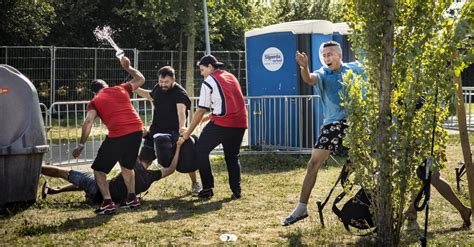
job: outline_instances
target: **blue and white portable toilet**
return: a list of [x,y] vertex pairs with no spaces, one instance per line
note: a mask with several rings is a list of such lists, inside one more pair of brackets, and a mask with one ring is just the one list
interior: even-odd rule
[[[251,145],[263,145],[302,148],[300,147],[311,148],[314,141],[319,134],[319,127],[322,123],[323,116],[319,98],[308,101],[293,97],[285,99],[283,96],[313,95],[313,88],[303,82],[300,76],[299,67],[296,62],[295,55],[297,50],[308,54],[310,70],[314,71],[322,66],[319,56],[319,49],[322,43],[333,39],[335,27],[333,23],[325,20],[306,20],[278,24],[252,30],[245,33],[245,37],[247,72],[247,94],[250,99],[249,113]],[[259,99],[252,99],[255,95]]]

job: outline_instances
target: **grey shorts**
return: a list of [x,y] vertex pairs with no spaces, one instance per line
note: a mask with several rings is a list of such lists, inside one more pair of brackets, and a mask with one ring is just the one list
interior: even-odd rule
[[74,185],[82,189],[83,189],[86,194],[86,199],[92,201],[90,202],[95,202],[97,197],[97,194],[100,194],[100,192],[93,174],[89,172],[73,170],[69,171],[68,181]]

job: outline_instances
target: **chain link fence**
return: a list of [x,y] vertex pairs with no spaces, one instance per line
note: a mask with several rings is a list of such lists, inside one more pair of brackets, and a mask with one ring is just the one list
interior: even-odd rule
[[[121,68],[115,55],[115,51],[111,48],[89,48],[42,46],[27,47],[17,46],[0,46],[0,63],[7,64],[16,68],[30,79],[38,90],[40,102],[48,106],[56,102],[89,100],[93,95],[88,89],[88,83],[95,79],[104,79],[111,87],[130,79],[128,73]],[[163,51],[128,49],[124,49],[126,56],[130,58],[132,65],[143,73],[146,79],[146,83],[143,87],[151,90],[158,80],[157,70],[164,66],[169,65],[176,69],[177,79],[184,87],[186,83],[186,51]],[[225,68],[236,76],[240,83],[244,94],[246,93],[246,84],[245,51],[214,51],[213,55],[226,64]],[[194,66],[194,81],[195,95],[199,94],[200,83],[202,79],[199,72],[199,68]],[[196,61],[204,55],[204,51],[196,51],[194,56]]]

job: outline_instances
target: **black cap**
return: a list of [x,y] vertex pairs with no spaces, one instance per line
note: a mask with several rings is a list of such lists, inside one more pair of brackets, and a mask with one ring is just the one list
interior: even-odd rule
[[217,68],[223,67],[224,65],[223,63],[218,61],[213,55],[206,55],[202,57],[199,62],[198,65],[202,65],[207,66],[210,64]]

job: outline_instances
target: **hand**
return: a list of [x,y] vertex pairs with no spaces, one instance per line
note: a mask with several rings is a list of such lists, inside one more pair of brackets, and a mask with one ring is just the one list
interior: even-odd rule
[[123,68],[126,69],[130,68],[130,60],[125,56],[124,56],[120,59],[120,63]]
[[83,146],[79,146],[77,147],[73,150],[72,154],[74,158],[78,158],[80,155],[84,147]]
[[297,64],[301,67],[307,67],[308,65],[308,59],[307,55],[303,52],[301,54],[298,50],[296,53],[296,60]]
[[149,131],[144,127],[143,126],[143,131],[142,138],[145,138],[149,133]]
[[181,127],[179,130],[179,134],[181,134],[181,135],[185,133],[188,129],[185,127]]
[[180,136],[177,142],[177,144],[181,145],[182,144],[188,139],[189,139],[190,134],[186,132],[181,135]]

